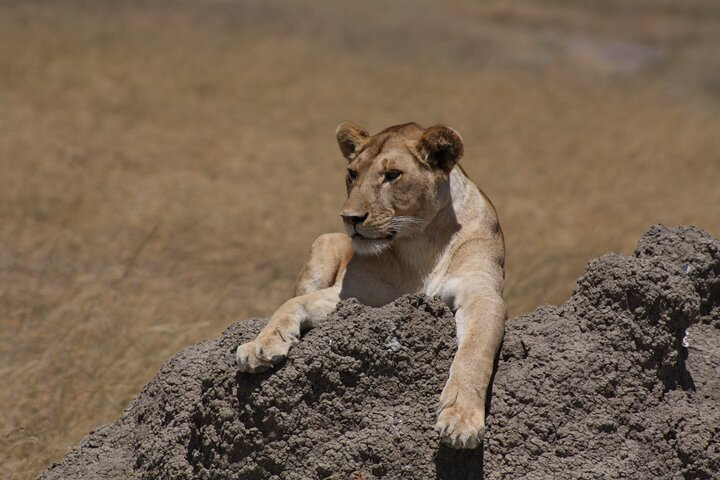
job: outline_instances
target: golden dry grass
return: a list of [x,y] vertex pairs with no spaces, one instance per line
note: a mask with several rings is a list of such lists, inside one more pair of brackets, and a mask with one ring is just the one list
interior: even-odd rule
[[289,295],[295,275],[314,236],[339,229],[338,210],[344,194],[343,165],[332,134],[341,120],[352,120],[374,131],[412,119],[426,125],[443,122],[461,131],[466,143],[465,168],[493,200],[499,210],[508,245],[507,299],[512,315],[565,299],[587,260],[610,250],[629,253],[640,234],[652,223],[696,224],[720,235],[720,8],[712,0],[619,2],[367,2],[350,6],[327,1],[192,1],[108,2],[0,2],[0,380],[0,478],[32,478],[96,425],[113,420],[168,356],[185,346],[215,335],[234,320],[267,314]]

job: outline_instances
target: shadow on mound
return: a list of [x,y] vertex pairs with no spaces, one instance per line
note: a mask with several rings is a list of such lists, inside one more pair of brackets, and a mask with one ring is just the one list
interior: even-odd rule
[[440,446],[433,430],[436,404],[454,353],[454,319],[442,303],[422,295],[406,296],[383,308],[367,308],[354,301],[343,302],[325,323],[309,332],[275,371],[257,376],[237,375],[234,368],[234,348],[253,337],[263,324],[262,319],[235,323],[221,337],[193,346],[170,358],[116,422],[90,433],[61,461],[44,473],[41,478],[333,479],[608,478],[711,478],[720,468],[720,244],[699,229],[654,227],[641,239],[634,258],[609,254],[591,262],[568,302],[561,307],[547,306],[508,322],[495,382],[484,450],[456,451]]

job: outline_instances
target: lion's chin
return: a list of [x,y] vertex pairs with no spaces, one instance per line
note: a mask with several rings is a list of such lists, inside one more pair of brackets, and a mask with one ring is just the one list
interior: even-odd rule
[[356,234],[352,239],[352,245],[354,252],[360,255],[371,255],[378,256],[390,248],[392,240],[387,238],[373,239],[366,238]]

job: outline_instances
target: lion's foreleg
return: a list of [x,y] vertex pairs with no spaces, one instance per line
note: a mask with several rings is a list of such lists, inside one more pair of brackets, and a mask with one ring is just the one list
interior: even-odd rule
[[351,239],[344,233],[323,234],[313,242],[307,259],[298,277],[295,288],[295,296],[300,296],[330,287],[339,282],[352,255]]
[[455,315],[458,334],[458,349],[451,367],[447,383],[441,395],[438,411],[438,419],[436,427],[444,441],[455,448],[476,448],[484,438],[485,422],[485,404],[488,387],[492,376],[495,356],[502,340],[506,315],[506,305],[497,289],[470,287],[458,295],[459,304]]
[[283,304],[272,316],[266,325],[254,340],[238,347],[236,354],[237,367],[241,372],[254,373],[266,370],[285,358],[290,347],[299,341],[302,330],[312,327],[314,323],[326,317],[335,307],[339,301],[340,285],[336,285],[322,290],[292,298]]

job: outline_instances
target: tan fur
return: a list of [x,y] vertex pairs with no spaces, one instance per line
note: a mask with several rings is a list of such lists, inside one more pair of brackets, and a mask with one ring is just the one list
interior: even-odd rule
[[341,151],[349,162],[347,182],[348,196],[341,213],[348,234],[324,234],[314,242],[308,259],[298,279],[295,295],[277,310],[255,340],[237,347],[238,370],[251,373],[268,369],[286,357],[290,347],[300,339],[301,331],[324,319],[340,300],[353,297],[370,306],[382,306],[404,294],[421,292],[439,297],[454,311],[457,327],[458,349],[440,398],[436,428],[445,442],[456,448],[474,448],[482,441],[484,433],[486,392],[492,373],[494,359],[503,335],[506,309],[502,296],[504,280],[504,240],[493,205],[456,164],[463,152],[462,140],[455,130],[440,125],[425,129],[413,123],[391,127],[373,136],[355,124],[345,123],[338,127],[337,138]]

